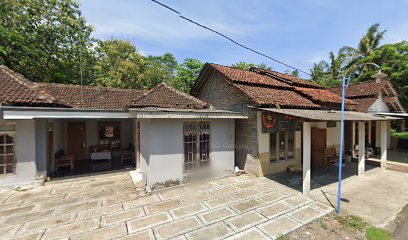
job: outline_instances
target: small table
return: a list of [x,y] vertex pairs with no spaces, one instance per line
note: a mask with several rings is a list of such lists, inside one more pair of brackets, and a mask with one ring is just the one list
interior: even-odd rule
[[92,162],[92,166],[94,163],[94,161],[107,160],[111,161],[112,157],[112,156],[110,151],[101,151],[99,152],[93,152],[90,154],[90,158]]

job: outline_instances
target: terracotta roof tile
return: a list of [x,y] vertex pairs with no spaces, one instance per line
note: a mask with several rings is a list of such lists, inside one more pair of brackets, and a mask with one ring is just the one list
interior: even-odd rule
[[[302,95],[304,95],[314,101],[325,103],[341,104],[341,97],[325,89],[316,89],[310,88],[296,87],[293,89]],[[347,99],[345,101],[346,104],[357,104],[351,100]]]
[[320,105],[314,103],[310,100],[302,96],[296,92],[292,90],[280,89],[271,88],[259,86],[255,86],[246,84],[233,84],[246,94],[249,98],[255,102],[260,105],[273,105],[277,107],[296,108],[320,108]]
[[356,102],[356,105],[351,106],[351,109],[355,111],[362,112],[368,112],[369,107],[379,98],[360,98],[358,99],[353,99],[354,102]]
[[57,99],[58,103],[66,105],[74,108],[93,109],[123,109],[134,100],[142,97],[145,92],[146,91],[133,89],[123,89],[89,86],[84,86],[68,84],[45,83],[37,83],[38,87],[49,93]]
[[[378,96],[378,95],[383,87],[388,83],[387,80],[382,80],[381,83],[377,83],[374,81],[367,81],[349,85],[349,86],[346,91],[346,97],[349,98],[358,98],[363,97]],[[333,93],[340,96],[342,91],[341,87],[337,87],[335,88],[329,88],[328,90]]]
[[128,108],[146,108],[150,107],[163,108],[186,109],[203,109],[208,107],[208,104],[194,97],[170,87],[163,83],[157,86],[149,91],[142,97],[137,100],[133,101]]
[[40,89],[38,89],[36,84],[31,81],[27,79],[22,75],[15,72],[11,70],[6,66],[0,65],[0,104],[9,105],[25,105],[29,106],[34,105],[45,105],[54,104],[56,101],[56,99],[46,92]]
[[280,73],[275,71],[262,69],[255,67],[253,67],[249,70],[257,72],[261,74],[269,76],[285,83],[296,86],[305,87],[317,88],[321,89],[323,88],[322,86],[317,84],[310,81],[304,80],[295,76]]
[[276,87],[286,88],[290,88],[291,86],[290,85],[283,82],[275,79],[268,76],[249,71],[237,69],[232,67],[228,67],[216,64],[210,63],[212,64],[208,64],[211,66],[227,77],[228,80],[235,83],[246,83],[264,85]]

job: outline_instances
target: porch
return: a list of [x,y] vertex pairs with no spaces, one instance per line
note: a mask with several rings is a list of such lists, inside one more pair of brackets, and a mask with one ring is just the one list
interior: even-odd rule
[[[285,178],[299,190],[308,195],[311,188],[336,182],[338,177],[338,167],[340,139],[340,111],[319,110],[259,108],[258,115],[259,150],[260,162],[260,174],[266,176],[281,172],[274,176],[278,181]],[[390,121],[398,119],[387,117],[380,117],[373,114],[346,111],[345,118],[344,144],[342,161],[343,177],[347,177],[355,175],[362,176],[367,168],[380,167],[385,169],[390,135]],[[283,173],[287,170],[298,172],[297,174]],[[298,175],[303,176],[300,182]],[[370,160],[371,164],[367,164],[366,160]],[[268,130],[268,122],[271,127]],[[301,188],[298,187],[301,182]]]

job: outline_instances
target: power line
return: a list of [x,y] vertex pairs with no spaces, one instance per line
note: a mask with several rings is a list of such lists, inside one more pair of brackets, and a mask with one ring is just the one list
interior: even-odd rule
[[175,13],[181,18],[189,22],[198,26],[214,33],[218,35],[243,48],[262,56],[267,58],[273,61],[290,68],[297,71],[301,72],[309,76],[312,76],[308,73],[298,68],[292,66],[284,62],[270,56],[251,48],[244,45],[238,42],[227,36],[226,35],[208,27],[188,18],[183,16],[180,12],[156,0],[151,0],[155,3],[165,8],[166,8]]

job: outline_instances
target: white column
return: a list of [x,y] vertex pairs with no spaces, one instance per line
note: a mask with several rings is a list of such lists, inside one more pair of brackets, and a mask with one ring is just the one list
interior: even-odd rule
[[387,144],[388,137],[388,133],[387,122],[385,121],[381,121],[381,133],[380,131],[381,139],[381,158],[380,156],[381,162],[381,168],[384,169],[386,168],[387,155],[387,151],[388,143]]
[[362,175],[364,173],[365,169],[365,123],[363,122],[358,122],[358,133],[359,137],[358,150],[358,175]]
[[304,122],[303,125],[303,194],[305,195],[309,195],[310,193],[311,177],[311,123],[309,122]]

